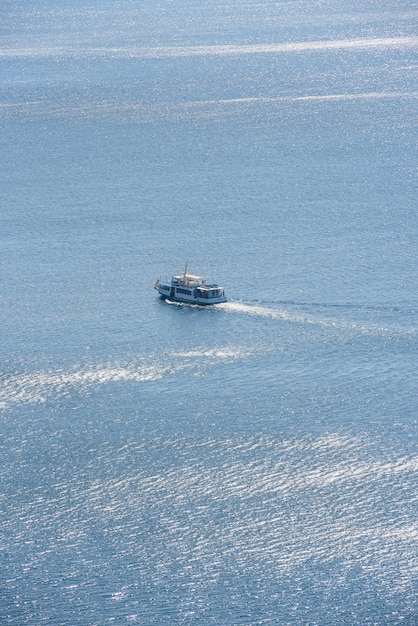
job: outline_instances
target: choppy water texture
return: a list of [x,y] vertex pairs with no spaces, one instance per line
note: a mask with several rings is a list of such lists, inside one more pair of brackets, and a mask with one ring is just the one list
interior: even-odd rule
[[[413,3],[361,1],[353,8],[342,2],[153,2],[48,3],[2,2],[0,26],[1,219],[0,526],[0,623],[18,626],[114,624],[224,626],[286,625],[415,626],[418,621],[417,275],[416,146],[416,9]],[[153,289],[156,277],[181,271],[187,259],[190,269],[222,284],[230,298],[226,304],[205,308],[161,302]]]

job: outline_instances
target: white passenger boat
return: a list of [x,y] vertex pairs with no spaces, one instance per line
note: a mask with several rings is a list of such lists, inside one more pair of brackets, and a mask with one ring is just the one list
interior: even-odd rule
[[215,284],[207,284],[205,277],[187,274],[187,264],[184,271],[181,275],[176,275],[172,276],[171,280],[161,281],[157,279],[155,287],[162,298],[171,301],[191,304],[206,305],[212,305],[227,302],[223,288]]

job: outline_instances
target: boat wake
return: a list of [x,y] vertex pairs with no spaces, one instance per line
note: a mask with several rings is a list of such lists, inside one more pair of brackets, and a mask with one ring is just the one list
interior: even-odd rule
[[352,39],[307,41],[299,41],[274,43],[233,44],[192,46],[170,46],[148,47],[126,46],[115,47],[101,46],[89,46],[85,47],[78,45],[75,51],[74,46],[22,47],[15,47],[3,48],[0,54],[1,58],[71,58],[75,56],[79,59],[99,57],[99,58],[158,59],[170,58],[244,56],[248,57],[254,55],[279,54],[321,52],[340,50],[391,49],[414,48],[417,43],[417,36],[401,36],[399,37],[368,37]]
[[261,304],[248,304],[238,301],[230,301],[224,304],[219,307],[231,312],[254,316],[281,320],[302,322],[306,321],[304,317],[300,315],[293,315],[282,309],[278,309]]
[[151,356],[148,362],[96,365],[64,370],[49,370],[20,373],[6,374],[1,377],[0,396],[0,409],[6,409],[14,405],[42,404],[55,399],[65,397],[75,393],[89,393],[105,385],[116,383],[142,383],[153,382],[179,374],[185,370],[193,375],[201,375],[204,370],[220,363],[226,364],[245,358],[255,351],[244,347],[227,346],[218,348],[168,352],[164,353],[161,358]]
[[[360,321],[348,320],[346,315],[342,317],[324,315],[324,308],[330,313],[331,305],[306,304],[300,305],[292,303],[292,307],[266,305],[262,303],[247,303],[240,301],[229,301],[217,307],[229,312],[297,324],[316,326],[325,329],[345,330],[363,334],[378,335],[414,336],[417,332],[416,327],[396,325],[392,322],[386,324],[368,319],[363,315]],[[347,313],[348,306],[344,305],[339,306],[334,305],[334,311]],[[365,307],[355,307],[357,315],[366,312]],[[372,307],[371,313],[376,312]]]

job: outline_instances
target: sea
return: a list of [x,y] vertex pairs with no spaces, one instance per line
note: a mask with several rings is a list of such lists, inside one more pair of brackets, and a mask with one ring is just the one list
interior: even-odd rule
[[[18,626],[100,626],[130,624],[145,626],[416,626],[418,622],[418,418],[417,3],[408,0],[0,0],[0,360],[0,624]],[[224,287],[228,303],[203,307],[165,302],[154,289],[155,280],[183,272],[186,262],[190,271]]]

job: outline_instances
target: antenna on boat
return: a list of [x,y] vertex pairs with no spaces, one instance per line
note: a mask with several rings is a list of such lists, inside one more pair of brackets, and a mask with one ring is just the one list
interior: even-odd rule
[[186,278],[187,273],[188,261],[186,261],[185,266],[185,268],[183,274],[184,278]]

